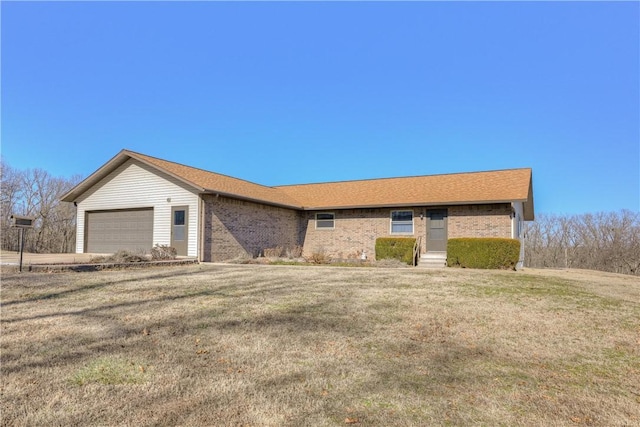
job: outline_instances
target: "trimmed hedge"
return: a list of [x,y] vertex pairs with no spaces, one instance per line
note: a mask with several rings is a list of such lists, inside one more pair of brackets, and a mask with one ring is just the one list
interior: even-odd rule
[[487,269],[514,269],[519,259],[520,249],[520,241],[516,239],[498,238],[453,238],[448,240],[447,249],[447,266],[452,267],[472,268]]
[[376,260],[387,259],[396,259],[408,264],[409,265],[413,265],[413,249],[416,242],[416,238],[379,238],[376,240],[375,253]]

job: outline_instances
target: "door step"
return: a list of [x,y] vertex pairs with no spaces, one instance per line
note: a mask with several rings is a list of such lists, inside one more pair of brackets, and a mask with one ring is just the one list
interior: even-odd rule
[[437,252],[431,251],[421,255],[418,263],[417,267],[426,268],[442,268],[446,267],[446,252]]

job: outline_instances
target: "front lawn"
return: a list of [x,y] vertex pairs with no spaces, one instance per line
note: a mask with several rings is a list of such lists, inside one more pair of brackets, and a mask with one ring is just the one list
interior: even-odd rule
[[340,425],[397,426],[430,425],[600,425],[640,425],[640,285],[635,277],[583,272],[386,269],[239,265],[197,265],[182,267],[86,273],[34,274],[3,274],[1,296],[1,417],[3,425],[159,425],[308,426]]

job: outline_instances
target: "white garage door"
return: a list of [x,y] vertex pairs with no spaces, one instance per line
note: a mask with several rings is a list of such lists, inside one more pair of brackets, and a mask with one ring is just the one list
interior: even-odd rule
[[122,249],[132,251],[142,251],[149,252],[152,247],[153,235],[153,208],[140,209],[87,212],[85,237],[86,241],[85,252],[92,253],[114,253]]

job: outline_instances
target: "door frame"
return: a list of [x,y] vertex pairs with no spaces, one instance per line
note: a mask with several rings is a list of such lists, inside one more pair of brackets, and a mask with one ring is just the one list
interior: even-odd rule
[[[433,209],[426,209],[425,214],[426,219],[425,234],[426,234],[425,243],[426,252],[446,252],[446,243],[448,239],[448,208],[435,208]],[[434,213],[443,213],[444,227],[444,249],[431,249],[430,244],[431,214]]]
[[[188,204],[183,206],[171,206],[170,229],[170,246],[176,249],[177,255],[182,256],[188,256],[189,232],[189,208]],[[180,245],[176,245],[176,240],[174,239],[175,215],[176,211],[185,211],[184,224],[184,241],[179,241]]]

